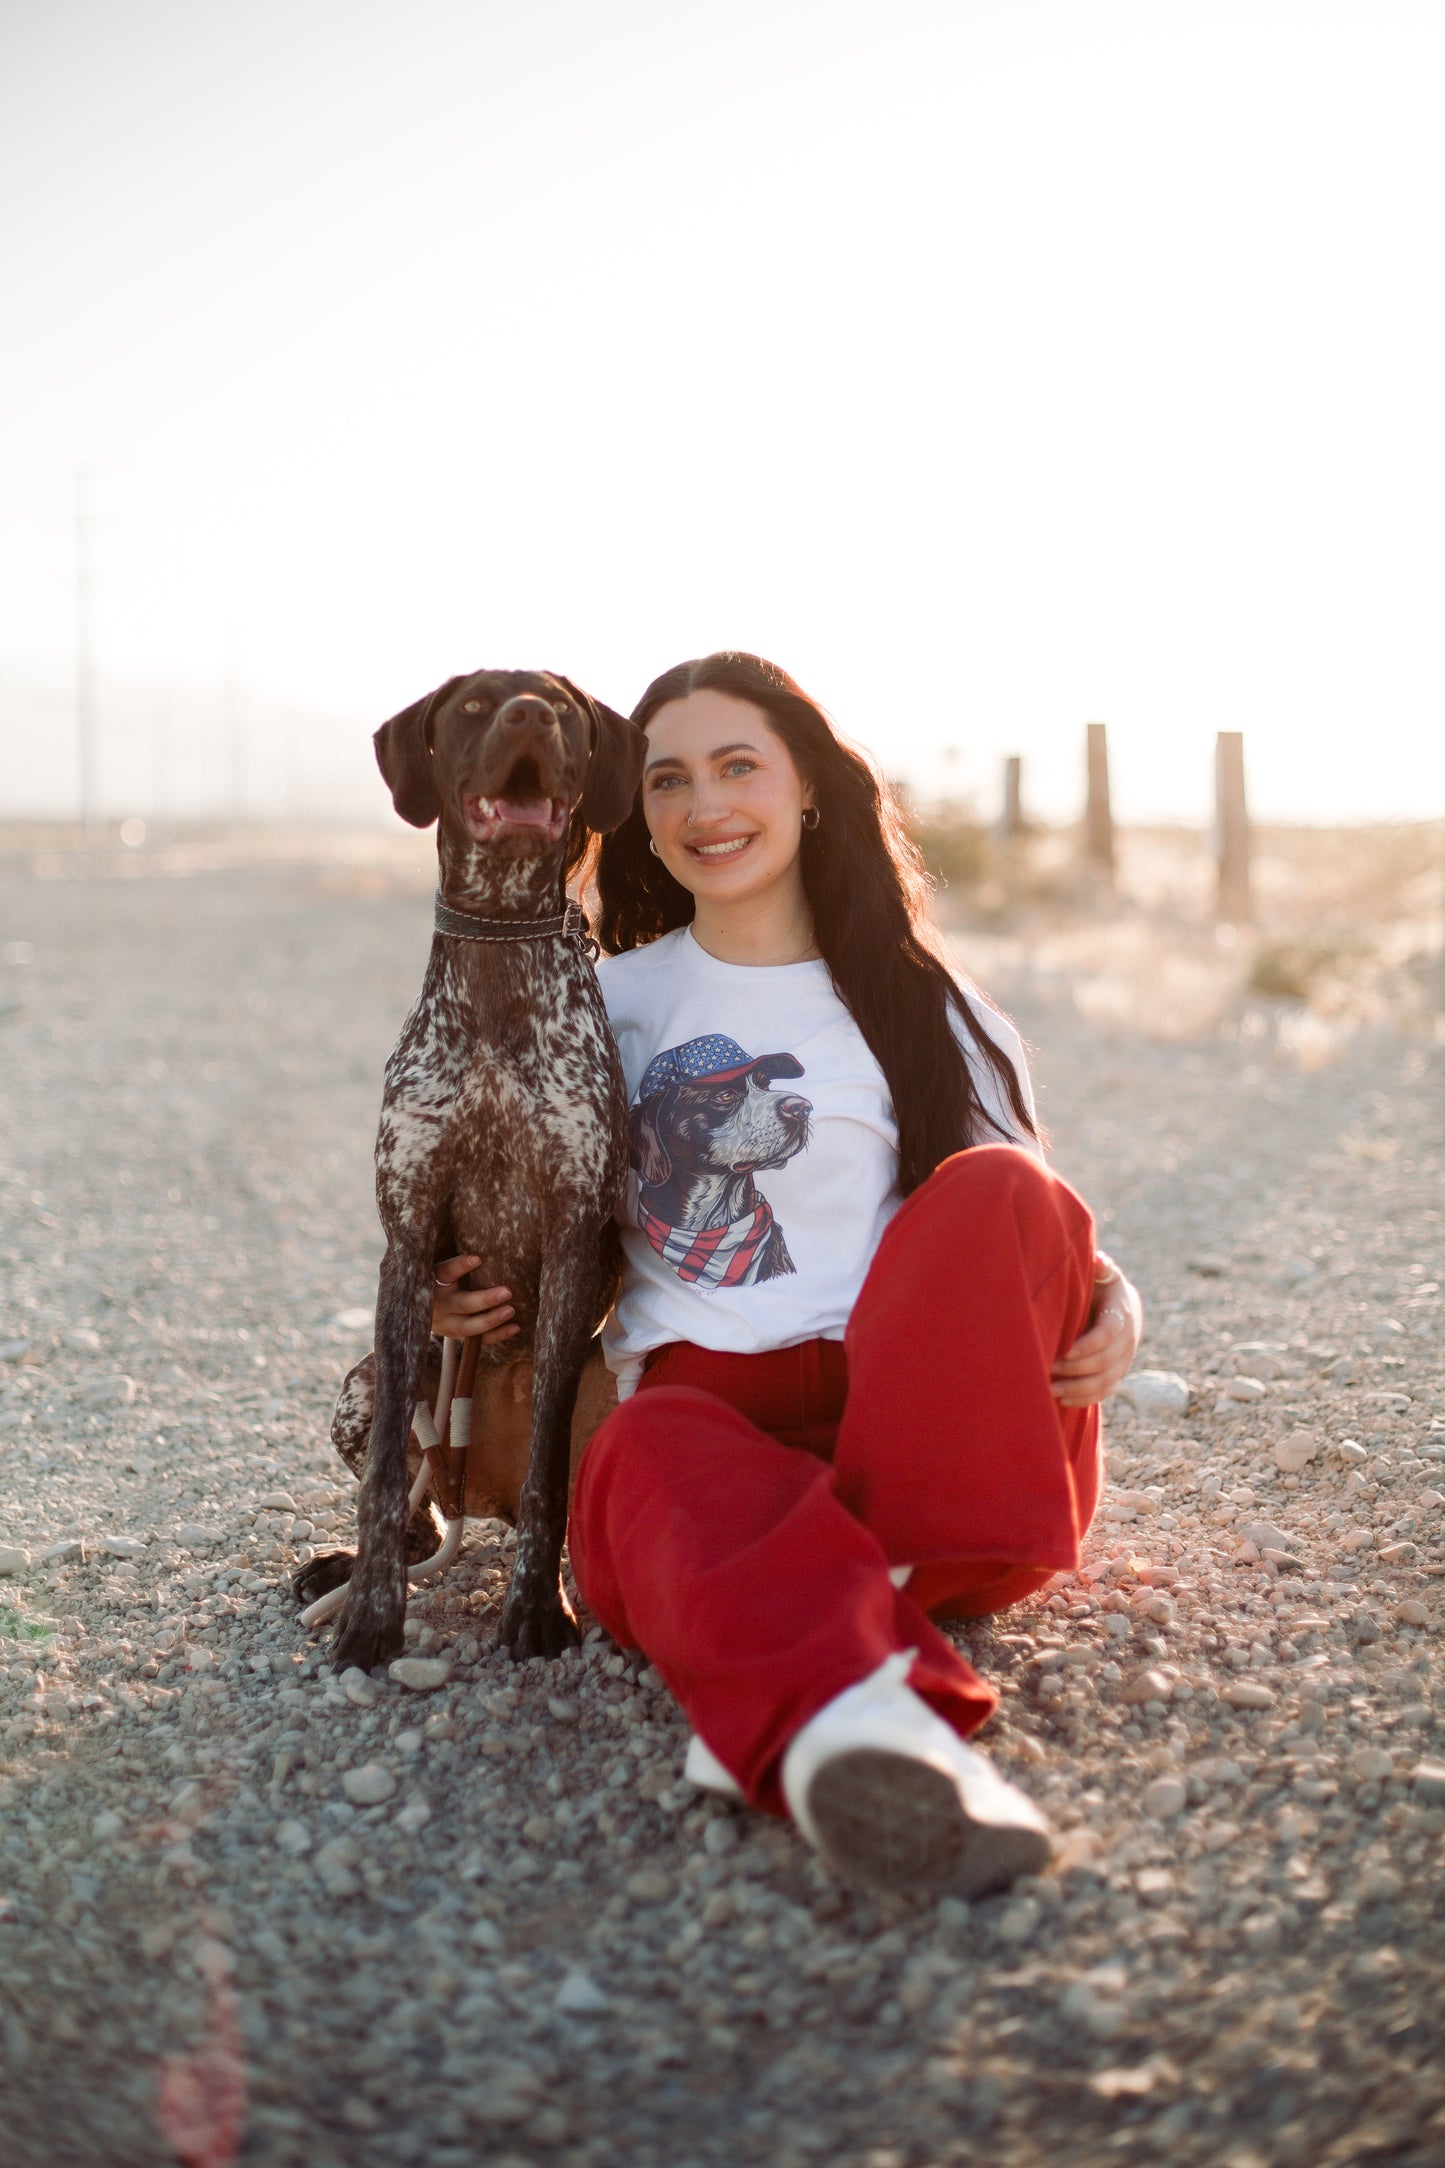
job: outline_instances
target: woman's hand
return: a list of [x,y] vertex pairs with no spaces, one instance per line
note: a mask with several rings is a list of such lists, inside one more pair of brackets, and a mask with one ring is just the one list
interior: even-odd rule
[[1051,1380],[1053,1393],[1063,1406],[1078,1407],[1099,1404],[1115,1390],[1132,1365],[1142,1337],[1142,1304],[1136,1289],[1104,1253],[1095,1254],[1095,1298],[1088,1328],[1053,1366]]
[[457,1283],[481,1262],[475,1255],[462,1255],[446,1260],[436,1267],[432,1321],[432,1332],[456,1339],[480,1338],[484,1346],[495,1346],[515,1335],[520,1328],[510,1321],[514,1314],[508,1287],[496,1287],[472,1292],[460,1289]]

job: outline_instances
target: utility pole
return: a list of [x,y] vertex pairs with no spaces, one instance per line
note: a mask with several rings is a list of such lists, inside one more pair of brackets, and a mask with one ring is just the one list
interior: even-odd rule
[[75,472],[74,520],[74,573],[75,711],[78,771],[79,812],[86,840],[92,840],[96,829],[96,712],[94,658],[94,567],[93,562],[94,470],[82,464]]
[[1106,727],[1101,721],[1087,724],[1087,791],[1085,845],[1088,859],[1112,880],[1115,867],[1115,841],[1110,799]]

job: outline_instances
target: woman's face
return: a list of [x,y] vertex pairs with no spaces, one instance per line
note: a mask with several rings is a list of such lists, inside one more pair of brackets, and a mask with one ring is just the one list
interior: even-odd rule
[[642,786],[644,818],[667,871],[700,900],[721,906],[755,899],[780,880],[797,879],[802,813],[814,798],[767,715],[754,704],[708,688],[662,706],[645,726],[648,749]]

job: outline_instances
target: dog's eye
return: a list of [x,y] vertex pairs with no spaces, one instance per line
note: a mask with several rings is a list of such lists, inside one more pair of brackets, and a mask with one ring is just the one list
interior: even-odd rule
[[569,703],[565,701],[558,701],[553,703],[553,711],[559,719],[566,717],[570,711]]
[[470,714],[479,714],[482,709],[482,704],[479,700],[473,699],[463,703],[463,712]]

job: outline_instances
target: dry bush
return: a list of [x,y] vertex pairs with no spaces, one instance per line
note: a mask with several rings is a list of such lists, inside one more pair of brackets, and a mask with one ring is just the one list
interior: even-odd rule
[[[962,962],[985,986],[1022,988],[1052,1002],[1064,1001],[1098,1027],[1174,1043],[1226,1035],[1290,1066],[1317,1067],[1334,1060],[1356,1032],[1374,1026],[1430,1035],[1445,1031],[1442,913],[1445,909],[1445,837],[1438,822],[1328,829],[1256,828],[1254,836],[1255,924],[1237,927],[1217,922],[1215,873],[1208,833],[1164,826],[1118,830],[1116,875],[1112,885],[1085,864],[1078,830],[1034,828],[1006,847],[974,823],[979,839],[974,877],[940,892],[936,911]],[[949,826],[936,812],[925,826],[930,840]]]

